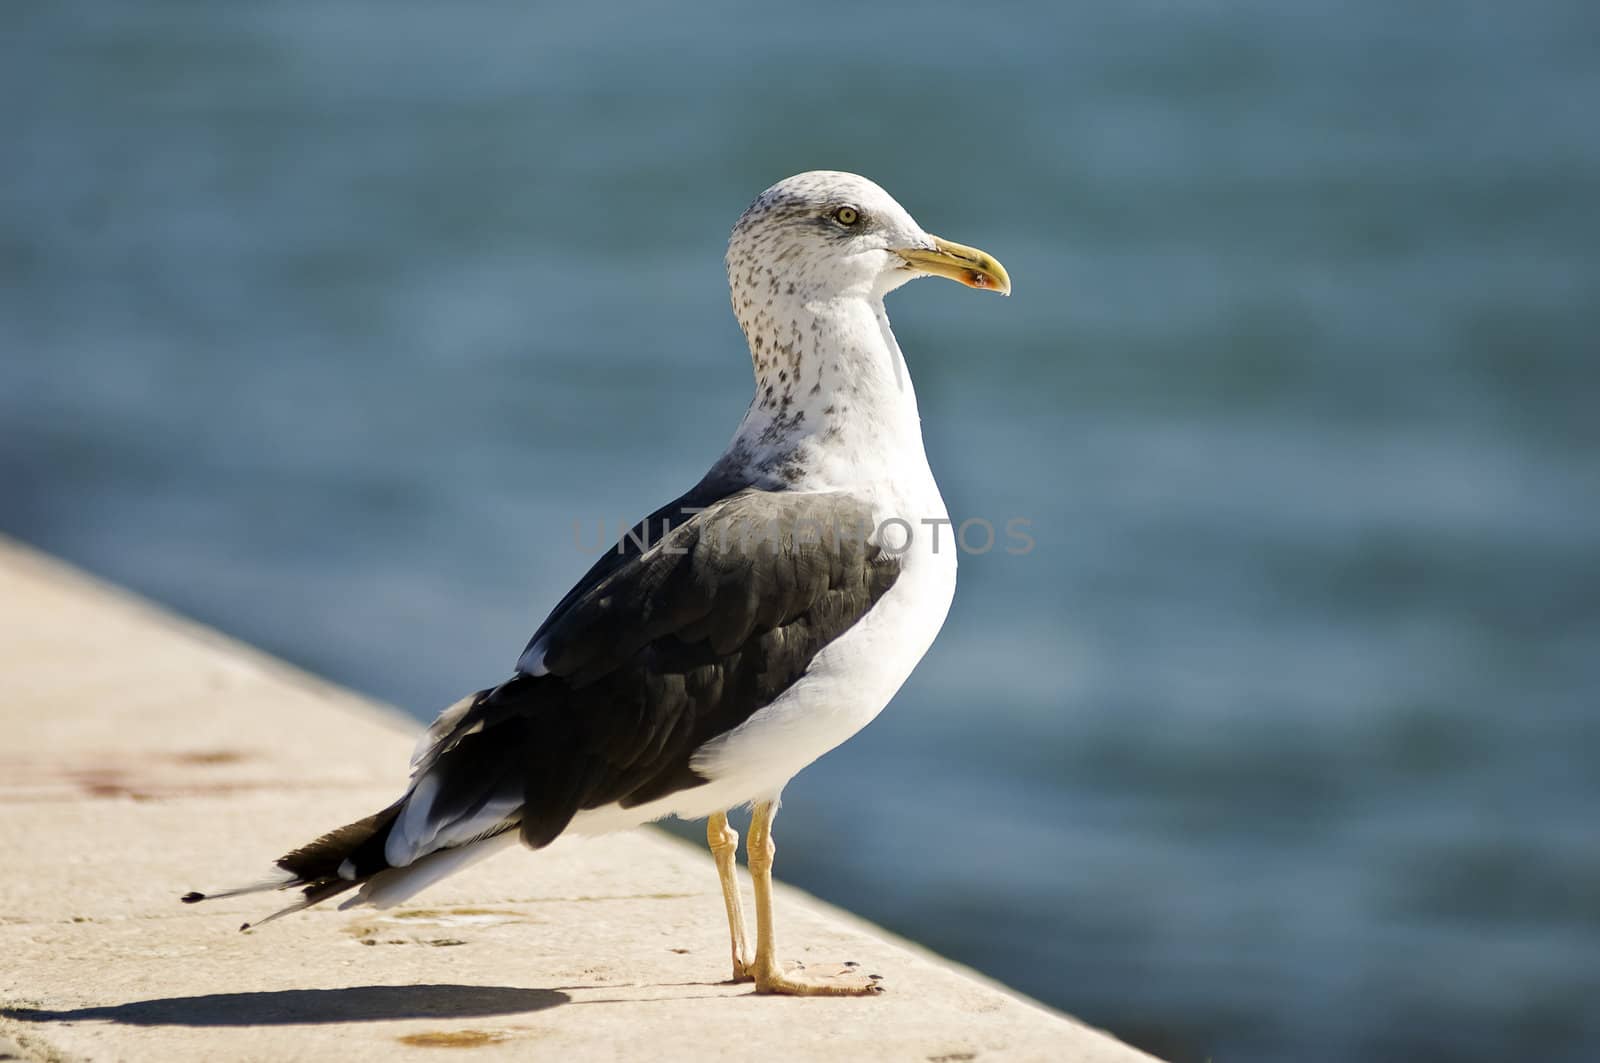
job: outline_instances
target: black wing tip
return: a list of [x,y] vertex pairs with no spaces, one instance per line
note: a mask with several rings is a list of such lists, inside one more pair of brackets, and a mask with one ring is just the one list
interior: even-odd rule
[[241,932],[245,932],[251,929],[251,925],[248,921],[240,925],[239,930]]
[[183,904],[191,904],[208,899],[206,894],[196,891],[191,891],[180,898]]

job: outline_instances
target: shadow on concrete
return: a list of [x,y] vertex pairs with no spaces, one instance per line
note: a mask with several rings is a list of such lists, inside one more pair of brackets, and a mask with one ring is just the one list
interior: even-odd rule
[[430,984],[409,986],[360,986],[332,989],[302,989],[160,998],[109,1006],[54,1011],[25,1008],[0,1008],[0,1016],[27,1022],[103,1021],[140,1026],[170,1025],[204,1027],[313,1024],[411,1019],[444,1019],[516,1014],[547,1009],[569,1002],[568,994],[552,989]]

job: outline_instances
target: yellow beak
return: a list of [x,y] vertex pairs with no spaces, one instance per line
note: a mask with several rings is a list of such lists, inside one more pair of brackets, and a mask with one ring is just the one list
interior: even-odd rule
[[919,272],[948,278],[973,288],[992,290],[1008,296],[1012,290],[1009,277],[1003,266],[990,255],[980,250],[934,236],[935,247],[931,249],[916,248],[899,249],[895,252],[905,260],[909,268]]

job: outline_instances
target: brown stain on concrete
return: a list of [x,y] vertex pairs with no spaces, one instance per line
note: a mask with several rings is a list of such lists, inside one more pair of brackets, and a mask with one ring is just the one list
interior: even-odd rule
[[430,1031],[400,1036],[397,1040],[403,1044],[416,1047],[445,1048],[472,1048],[503,1041],[508,1039],[507,1035],[499,1031],[469,1030],[454,1031]]
[[516,898],[512,903],[527,904],[594,903],[624,901],[697,899],[709,896],[718,896],[713,889],[689,892],[650,892],[630,894],[555,896]]
[[209,766],[240,763],[251,758],[249,754],[241,751],[224,749],[187,751],[171,754],[168,759],[177,764]]
[[174,783],[158,778],[138,778],[123,770],[114,767],[77,769],[64,772],[83,796],[98,799],[127,799],[135,801],[148,801],[189,797],[210,797],[269,788],[265,785],[240,782]]
[[149,800],[151,796],[147,789],[132,785],[123,772],[114,768],[90,768],[67,773],[84,796],[99,799],[112,799],[125,798],[137,801]]
[[398,911],[375,919],[355,920],[341,929],[364,946],[418,944],[433,947],[453,947],[469,944],[468,940],[453,936],[423,937],[432,924],[440,928],[501,926],[506,924],[532,922],[521,913],[510,909],[470,906],[446,908],[423,908]]
[[[102,754],[73,758],[21,758],[0,754],[0,803],[14,804],[72,799],[154,801],[190,798],[208,798],[253,792],[282,790],[282,781],[266,777],[242,778],[230,768],[263,758],[245,751],[224,747],[170,752],[151,751],[135,755]],[[317,784],[316,788],[344,789],[348,786]]]

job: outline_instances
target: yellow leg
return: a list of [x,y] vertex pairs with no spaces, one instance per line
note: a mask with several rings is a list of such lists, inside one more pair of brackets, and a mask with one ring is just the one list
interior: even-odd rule
[[787,972],[779,970],[775,955],[771,870],[776,849],[771,834],[771,823],[776,811],[775,803],[768,802],[755,805],[747,846],[749,864],[754,882],[757,928],[757,943],[753,971],[757,994],[816,995],[873,995],[882,990],[878,976],[859,974],[854,964],[802,972],[800,965]]
[[739,835],[728,823],[726,814],[720,812],[708,817],[707,838],[720,877],[730,931],[732,958],[733,982],[747,981],[752,978],[752,967],[748,954],[736,866],[736,857]]

